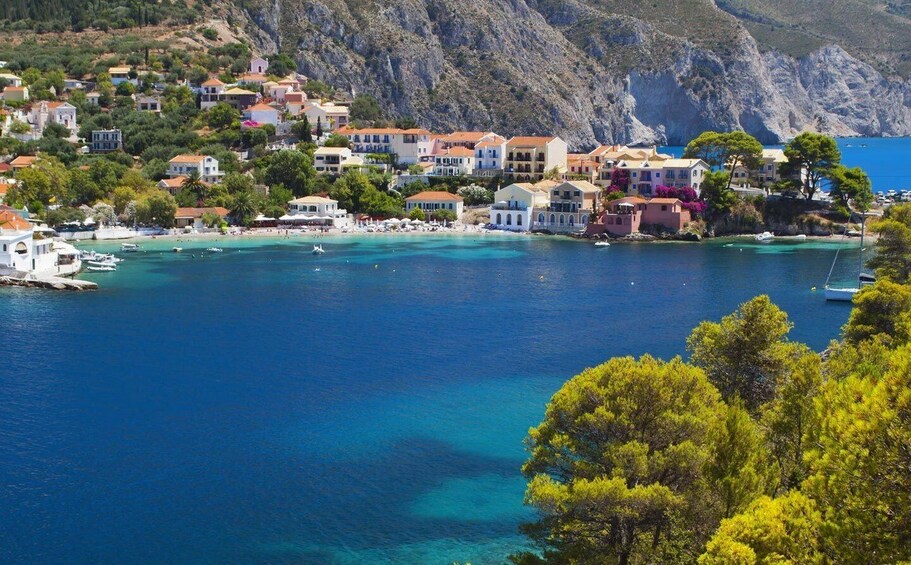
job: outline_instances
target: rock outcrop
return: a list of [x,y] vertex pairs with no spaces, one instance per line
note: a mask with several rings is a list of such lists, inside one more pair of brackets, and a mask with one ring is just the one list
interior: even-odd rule
[[[506,135],[556,133],[577,149],[603,142],[682,144],[703,130],[743,128],[764,142],[778,142],[807,129],[838,135],[890,136],[911,134],[911,81],[887,76],[833,44],[798,59],[773,51],[761,52],[755,40],[736,18],[718,9],[711,0],[689,3],[676,19],[650,21],[646,13],[615,13],[604,7],[616,3],[573,0],[478,0],[469,4],[454,0],[245,0],[233,15],[246,17],[247,31],[265,54],[279,49],[294,56],[302,73],[354,93],[370,93],[396,117],[411,117],[432,130],[491,129]],[[709,31],[693,31],[694,25],[711,18]]]

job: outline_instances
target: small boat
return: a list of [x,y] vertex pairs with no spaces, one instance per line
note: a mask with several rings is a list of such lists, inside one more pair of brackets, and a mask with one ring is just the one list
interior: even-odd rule
[[325,252],[321,245],[314,245],[313,248],[312,253],[315,255],[320,255],[324,253]]
[[825,292],[825,299],[828,301],[852,301],[855,294],[856,294],[861,290],[858,288],[833,288],[826,286],[824,290]]
[[116,266],[96,266],[90,265],[86,267],[86,270],[93,272],[107,272],[116,271]]
[[[861,291],[861,287],[870,285],[875,283],[875,276],[862,271],[863,265],[863,244],[865,232],[865,227],[866,211],[862,215],[862,228],[860,233],[861,237],[859,258],[860,266],[858,273],[859,283],[859,287],[839,288],[833,288],[828,285],[830,280],[841,249],[837,250],[831,267],[824,286],[826,301],[853,301],[854,295]],[[846,232],[845,237],[849,236]]]
[[807,235],[805,234],[799,234],[795,236],[796,241],[797,240],[805,240],[807,239]]
[[206,251],[212,253],[219,253],[223,252],[223,249],[222,248],[214,247],[209,247],[211,248],[207,248]]
[[139,245],[131,243],[122,243],[121,246],[121,251],[124,252],[137,252],[139,249]]
[[173,252],[178,253],[182,252],[184,248],[180,247],[173,247],[172,250]]
[[599,241],[594,244],[597,247],[606,247],[610,246],[610,243],[606,241]]
[[108,260],[89,260],[85,262],[87,266],[100,267],[109,267],[116,268],[116,263],[112,261]]
[[755,236],[756,241],[764,243],[771,242],[775,237],[772,232],[766,231]]

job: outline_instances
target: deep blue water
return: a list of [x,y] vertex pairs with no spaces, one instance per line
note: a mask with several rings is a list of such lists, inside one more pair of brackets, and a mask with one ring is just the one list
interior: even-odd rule
[[[837,142],[842,155],[842,163],[849,167],[862,167],[870,177],[874,192],[882,192],[891,189],[911,189],[911,167],[904,166],[911,154],[911,138],[837,138]],[[681,156],[684,148],[679,145],[660,148],[663,152]]]
[[[650,352],[663,358],[683,353],[686,334],[702,319],[717,319],[756,294],[767,293],[789,313],[795,325],[791,336],[821,350],[838,332],[850,312],[845,304],[827,304],[820,291],[837,244],[829,242],[757,244],[747,239],[734,243],[614,245],[607,249],[559,238],[482,236],[438,238],[378,237],[324,239],[325,256],[310,255],[311,240],[224,241],[225,253],[202,258],[207,242],[185,243],[182,255],[167,252],[172,242],[148,243],[115,272],[93,275],[103,288],[87,294],[0,288],[3,352],[0,368],[0,563],[191,563],[284,562],[303,563],[501,563],[507,553],[523,547],[516,525],[531,515],[522,505],[523,435],[542,418],[545,403],[565,379],[612,356]],[[849,279],[855,251],[846,251],[837,278]]]

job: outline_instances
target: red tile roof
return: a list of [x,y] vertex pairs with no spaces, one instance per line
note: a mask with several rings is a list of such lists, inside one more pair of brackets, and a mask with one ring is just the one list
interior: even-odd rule
[[226,217],[231,212],[227,209],[222,207],[205,207],[201,208],[193,207],[180,207],[176,209],[175,217],[186,218],[196,218],[200,217],[204,214],[210,212],[218,214],[219,216]]
[[23,219],[18,215],[8,210],[0,211],[0,229],[16,230],[17,231],[29,230],[33,227],[30,223]]
[[461,202],[465,199],[461,197],[444,191],[424,191],[405,199],[408,201],[444,201]]

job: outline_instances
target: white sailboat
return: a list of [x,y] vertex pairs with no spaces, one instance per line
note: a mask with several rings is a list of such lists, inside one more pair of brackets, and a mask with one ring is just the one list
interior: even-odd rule
[[862,225],[860,245],[860,259],[858,287],[832,287],[828,284],[837,261],[840,250],[837,250],[824,287],[825,297],[827,301],[852,301],[855,294],[859,292],[863,286],[875,283],[875,276],[863,272],[863,249],[865,229],[865,213],[862,214]]

